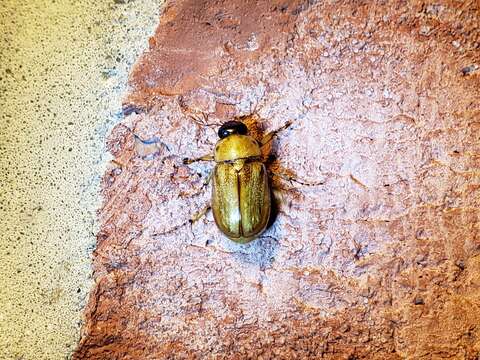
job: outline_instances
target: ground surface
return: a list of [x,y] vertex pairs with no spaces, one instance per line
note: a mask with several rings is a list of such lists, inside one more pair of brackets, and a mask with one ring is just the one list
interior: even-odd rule
[[95,245],[95,211],[99,206],[99,180],[107,157],[104,142],[106,135],[117,121],[121,110],[121,96],[124,91],[128,72],[133,62],[147,45],[147,40],[158,20],[159,1],[29,1],[1,0],[0,6],[0,285],[0,359],[12,360],[64,359],[69,356],[78,341],[82,311],[91,285],[90,255]]
[[[125,118],[109,135],[108,146],[115,159],[103,179],[104,203],[100,213],[101,226],[94,255],[95,286],[86,311],[87,321],[76,359],[250,358],[255,359],[478,359],[480,349],[479,133],[480,102],[478,2],[442,2],[430,3],[395,1],[373,2],[295,1],[225,1],[185,0],[168,2],[149,50],[140,58],[131,75],[131,88],[124,105]],[[273,179],[279,209],[274,223],[259,240],[245,246],[235,244],[217,232],[211,214],[190,226],[188,219],[208,202],[209,190],[201,187],[211,164],[182,165],[182,158],[202,155],[214,149],[216,125],[234,116],[257,116],[260,128],[268,131],[292,120],[294,125],[274,142],[275,167],[287,167],[305,181],[321,183],[312,187]]]

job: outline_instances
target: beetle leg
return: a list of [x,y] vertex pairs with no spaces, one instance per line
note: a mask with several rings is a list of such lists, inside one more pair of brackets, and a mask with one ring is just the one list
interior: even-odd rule
[[205,216],[209,209],[211,208],[210,205],[206,205],[206,206],[192,216],[191,218],[184,222],[179,225],[172,227],[172,228],[160,233],[154,233],[153,236],[162,236],[173,233],[182,227],[187,225],[188,224],[192,224],[200,219],[204,216]]
[[204,186],[207,186],[210,182],[212,178],[213,173],[213,169],[212,171],[211,169],[204,181]]
[[211,208],[210,205],[206,205],[205,207],[198,212],[193,215],[189,221],[190,224],[192,224],[200,219],[204,216],[206,215],[206,214],[210,209]]
[[278,133],[284,130],[285,130],[292,125],[292,121],[287,121],[283,126],[266,134],[262,139],[260,144],[261,146],[262,147],[269,143]]
[[214,156],[209,154],[208,155],[200,156],[202,157],[192,159],[188,158],[184,158],[183,160],[183,164],[190,164],[194,162],[201,161],[212,161],[214,160]]
[[274,176],[278,177],[291,183],[293,182],[306,186],[317,186],[322,185],[325,183],[323,182],[308,182],[303,180],[297,179],[299,178],[295,176],[287,173],[278,172],[274,172],[270,171],[271,175]]

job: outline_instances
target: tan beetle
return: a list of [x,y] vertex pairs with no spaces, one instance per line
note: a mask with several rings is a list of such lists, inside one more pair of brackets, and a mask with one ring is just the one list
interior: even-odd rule
[[287,122],[283,127],[267,134],[260,143],[248,134],[247,126],[239,121],[228,121],[221,126],[218,131],[219,140],[216,144],[214,154],[205,156],[195,159],[184,159],[185,165],[193,162],[202,160],[206,161],[213,160],[217,163],[212,174],[213,186],[211,206],[216,224],[223,234],[233,241],[240,243],[247,243],[258,237],[266,228],[269,220],[271,209],[271,198],[267,172],[262,154],[261,148],[272,140],[278,132],[289,127],[292,122]]

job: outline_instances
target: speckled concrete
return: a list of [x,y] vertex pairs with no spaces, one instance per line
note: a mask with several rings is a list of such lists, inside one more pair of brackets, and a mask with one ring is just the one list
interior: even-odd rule
[[0,359],[68,359],[78,340],[82,311],[91,284],[90,254],[95,244],[95,211],[99,206],[98,185],[107,157],[104,147],[105,135],[118,120],[128,72],[139,53],[147,46],[147,40],[158,20],[161,0],[58,1],[38,0],[25,2],[1,0],[0,8],[0,209]]

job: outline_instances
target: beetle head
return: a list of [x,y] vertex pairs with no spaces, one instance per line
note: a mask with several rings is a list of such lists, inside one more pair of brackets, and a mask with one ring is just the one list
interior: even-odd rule
[[248,130],[245,124],[241,122],[237,121],[228,121],[221,126],[218,131],[218,135],[221,139],[225,138],[230,135],[235,134],[246,135],[248,131]]

